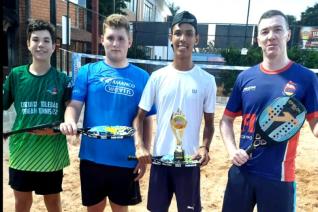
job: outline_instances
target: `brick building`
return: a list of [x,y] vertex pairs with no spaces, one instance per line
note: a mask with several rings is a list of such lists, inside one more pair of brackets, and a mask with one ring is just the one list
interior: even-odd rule
[[[2,50],[2,55],[4,55],[4,71],[19,65],[28,63],[30,59],[26,44],[26,26],[31,19],[42,19],[54,23],[54,4],[55,6],[55,21],[57,37],[56,44],[56,67],[62,67],[60,61],[64,61],[65,52],[61,52],[60,48],[66,48],[62,44],[62,25],[61,27],[62,17],[67,15],[67,3],[63,0],[11,0],[3,2],[3,9],[4,13],[3,18],[4,46]],[[97,53],[99,38],[98,20],[98,13],[93,11],[98,11],[98,6],[99,0],[87,0],[87,10],[71,3],[69,3],[69,16],[71,19],[71,43],[69,50],[80,52]]]
[[[62,16],[67,16],[67,5],[66,0],[5,0],[3,4],[4,17],[3,18],[4,48],[1,50],[4,57],[4,69],[7,70],[13,67],[30,62],[30,56],[26,44],[26,26],[31,19],[42,19],[53,23],[56,27],[57,38],[56,43],[56,56],[52,58],[52,64],[61,70],[70,71],[70,61],[66,67],[66,50],[66,46],[62,44]],[[68,0],[71,2],[86,2],[86,9],[69,2],[69,17],[71,18],[71,43],[68,50],[79,52],[94,54],[103,54],[103,49],[100,43],[100,35],[102,31],[102,22],[104,17],[98,15],[99,7],[99,0]],[[167,21],[167,17],[170,13],[167,4],[165,0],[130,0],[130,2],[126,2],[128,8],[126,10],[129,20],[133,22],[163,22]],[[167,53],[169,49],[169,46],[143,46],[150,59],[154,59],[158,58],[167,59]]]

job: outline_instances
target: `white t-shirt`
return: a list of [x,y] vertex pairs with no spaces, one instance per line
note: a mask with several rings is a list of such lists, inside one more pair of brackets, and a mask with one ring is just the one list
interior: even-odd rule
[[182,144],[184,150],[186,155],[192,155],[196,153],[199,143],[200,127],[203,115],[203,112],[208,113],[214,113],[216,100],[216,85],[214,76],[213,76],[195,65],[190,71],[177,71],[171,64],[152,73],[143,92],[139,105],[140,108],[144,110],[149,111],[154,103],[157,110],[157,132],[155,138],[153,152],[153,156],[161,156],[169,154],[173,154],[176,147],[176,140],[173,134],[170,124],[170,120],[172,113],[177,111],[179,107],[185,115],[187,120],[187,125],[185,129]]

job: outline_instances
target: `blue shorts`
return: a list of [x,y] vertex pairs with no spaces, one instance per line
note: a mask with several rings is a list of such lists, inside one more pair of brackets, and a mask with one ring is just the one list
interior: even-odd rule
[[63,170],[56,171],[52,172],[40,172],[26,171],[18,170],[11,168],[9,168],[9,184],[11,188],[17,191],[24,192],[29,192],[33,191],[37,194],[42,195],[56,194],[61,192],[62,188]]
[[134,168],[127,168],[110,166],[99,164],[86,160],[80,160],[80,176],[81,182],[82,202],[84,206],[91,206],[96,204],[100,202],[108,196],[109,200],[116,204],[124,206],[133,205],[140,203],[141,201],[139,182],[134,181],[134,178],[138,175],[133,173]]
[[296,205],[295,197],[296,195],[296,187],[294,182],[285,182],[272,180],[268,179],[241,171],[238,167],[233,165],[230,169],[228,173],[228,181],[225,192],[224,197],[222,212],[231,212],[240,210],[246,212],[253,212],[254,205],[257,205],[258,212],[291,212],[295,211]]
[[151,167],[149,187],[148,194],[148,200],[147,207],[149,211],[156,212],[167,212],[170,205],[173,193],[175,193],[177,203],[178,211],[187,212],[185,211],[197,212],[201,212],[200,189],[200,167],[171,167],[156,165],[152,165]]

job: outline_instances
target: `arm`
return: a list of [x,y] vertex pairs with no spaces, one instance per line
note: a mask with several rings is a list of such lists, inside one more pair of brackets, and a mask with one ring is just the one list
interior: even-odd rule
[[149,152],[151,144],[152,132],[152,116],[145,118],[147,111],[144,110],[139,108],[136,116],[133,122],[133,126],[136,130],[136,132],[134,136],[136,151],[136,156],[138,160],[138,163],[134,170],[134,173],[138,173],[137,177],[133,180],[137,181],[143,177],[145,173],[146,169],[146,165],[147,163],[151,163],[151,156]]
[[314,118],[310,120],[309,123],[311,129],[314,135],[314,136],[318,138],[318,118]]
[[76,135],[77,133],[77,123],[79,119],[83,105],[83,102],[72,100],[68,105],[65,111],[64,118],[64,123],[61,123],[60,125],[60,129],[63,134],[68,135]]
[[207,165],[210,160],[209,154],[209,150],[211,142],[213,137],[214,131],[214,113],[204,113],[204,120],[205,122],[203,132],[203,141],[199,148],[197,153],[195,157],[198,158],[200,158],[200,162],[202,165],[203,166]]
[[234,118],[230,117],[224,114],[220,122],[220,130],[223,141],[228,152],[231,160],[233,164],[239,166],[243,165],[247,161],[249,157],[245,151],[237,148],[235,140],[234,130],[233,128]]
[[149,152],[151,148],[152,137],[153,121],[153,116],[149,116],[145,118],[143,122],[143,136],[144,146]]
[[[148,117],[146,120],[145,118],[147,111],[143,110],[144,109],[139,108],[136,116],[133,122],[133,127],[135,128],[136,132],[134,136],[136,151],[136,156],[139,162],[143,163],[144,164],[151,163],[151,157],[149,151],[150,145],[149,145],[151,137],[151,125],[150,127]],[[145,140],[143,139],[148,139],[144,143]]]

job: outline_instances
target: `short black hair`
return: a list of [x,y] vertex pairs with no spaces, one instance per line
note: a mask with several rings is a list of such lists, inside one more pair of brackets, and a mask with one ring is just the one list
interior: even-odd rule
[[271,10],[267,11],[264,13],[263,14],[260,18],[258,24],[259,25],[262,19],[265,19],[270,18],[274,16],[282,16],[284,19],[286,23],[287,29],[289,29],[289,25],[287,16],[282,12],[278,10]]
[[28,25],[27,28],[26,32],[27,36],[27,40],[29,41],[31,37],[31,34],[35,31],[47,30],[50,34],[51,35],[52,43],[54,43],[56,42],[55,27],[53,25],[46,21],[38,19],[34,19],[36,20],[31,20]]
[[174,25],[183,23],[187,23],[193,26],[195,29],[196,35],[197,33],[197,20],[195,16],[189,12],[188,11],[185,11],[181,12],[175,15],[173,19],[171,27],[171,32],[172,30],[174,26]]

